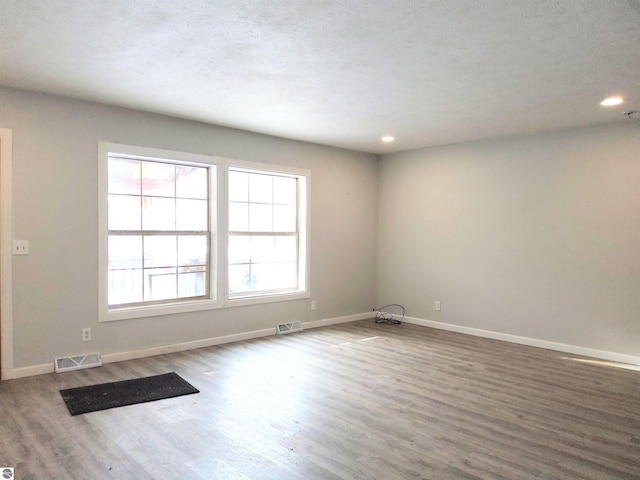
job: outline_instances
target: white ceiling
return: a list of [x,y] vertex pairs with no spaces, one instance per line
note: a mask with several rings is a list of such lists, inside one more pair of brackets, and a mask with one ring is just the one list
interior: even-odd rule
[[[640,0],[166,0],[0,0],[0,84],[124,106],[295,139],[369,152],[383,153],[490,137],[628,120],[621,112],[640,108]],[[612,93],[627,98],[624,105],[607,109],[598,103]],[[384,134],[396,135],[396,142],[386,146],[379,139]]]

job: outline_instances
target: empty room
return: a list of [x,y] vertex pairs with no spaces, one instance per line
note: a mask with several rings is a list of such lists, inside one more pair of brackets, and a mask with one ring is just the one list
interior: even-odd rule
[[0,0],[0,472],[3,479],[368,479],[389,480],[420,479],[640,479],[640,0],[467,0],[383,1],[115,0]]

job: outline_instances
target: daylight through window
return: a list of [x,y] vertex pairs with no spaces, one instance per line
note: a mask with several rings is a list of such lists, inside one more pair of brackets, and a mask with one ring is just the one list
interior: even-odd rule
[[299,262],[300,258],[299,213],[299,178],[294,176],[265,172],[246,171],[239,169],[229,169],[229,201],[228,274],[228,290],[230,298],[254,295],[293,291],[300,290]]
[[132,306],[187,299],[207,298],[209,294],[210,245],[209,210],[209,166],[200,166],[180,164],[168,161],[147,160],[118,155],[108,155],[108,307]]
[[243,161],[197,154],[99,142],[99,321],[121,320],[309,298],[309,204],[310,172],[304,169]]

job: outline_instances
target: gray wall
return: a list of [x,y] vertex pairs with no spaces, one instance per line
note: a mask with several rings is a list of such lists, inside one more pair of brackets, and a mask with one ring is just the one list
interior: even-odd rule
[[[403,303],[412,317],[638,356],[640,348],[640,123],[634,121],[606,126],[483,141],[414,151],[382,157],[298,142],[147,113],[9,89],[0,89],[0,126],[13,129],[13,238],[30,240],[31,254],[13,257],[14,368],[50,363],[54,357],[93,351],[116,353],[268,328],[280,321],[309,321],[367,312],[373,304]],[[306,300],[97,324],[97,144],[100,140],[301,167],[311,169],[311,289],[319,310],[311,312]],[[80,341],[82,327],[92,327],[94,339],[90,344]],[[434,300],[442,301],[442,312],[433,310]]]
[[[308,321],[367,312],[375,302],[377,211],[377,156],[298,142],[142,112],[8,89],[0,89],[0,126],[13,129],[13,237],[30,240],[30,255],[13,257],[14,368],[51,363],[54,357],[96,351],[104,354],[130,351],[274,327],[277,322],[297,320]],[[318,309],[312,313],[309,301],[295,301],[97,324],[97,234],[97,156],[98,140],[300,167],[311,170],[311,292]],[[82,327],[92,327],[94,340],[90,344],[81,342]]]
[[[384,156],[380,164],[378,283],[378,303],[403,303],[411,317],[637,356],[640,355],[640,122],[631,121],[612,125],[438,147]],[[434,311],[434,301],[442,301],[442,312]]]

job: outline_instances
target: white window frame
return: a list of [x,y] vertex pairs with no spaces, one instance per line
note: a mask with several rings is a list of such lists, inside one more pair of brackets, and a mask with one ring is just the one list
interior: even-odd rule
[[[98,220],[99,224],[98,261],[98,299],[99,303],[98,318],[100,322],[140,318],[249,305],[305,299],[310,298],[310,210],[311,172],[307,169],[235,160],[218,157],[107,142],[98,142]],[[135,157],[214,166],[216,174],[210,177],[210,258],[209,279],[210,285],[209,298],[185,301],[178,299],[155,305],[143,305],[110,309],[108,303],[108,212],[107,208],[108,192],[108,157],[110,153]],[[254,295],[230,298],[228,290],[228,270],[227,253],[228,231],[228,172],[230,167],[261,173],[281,174],[298,178],[298,237],[298,290],[266,294],[258,292]]]
[[[219,273],[222,259],[219,242],[221,209],[219,192],[224,188],[219,159],[215,157],[105,142],[99,142],[99,186],[98,190],[99,206],[99,283],[99,321],[110,321],[215,309],[223,306],[223,287]],[[128,156],[143,160],[148,159],[170,163],[211,166],[209,182],[210,242],[209,279],[209,298],[185,300],[177,299],[158,304],[123,306],[110,309],[108,303],[108,210],[107,206],[108,194],[108,160],[109,154]]]
[[241,169],[249,173],[281,174],[282,175],[296,177],[298,182],[298,289],[286,292],[246,294],[242,296],[230,297],[228,290],[228,265],[225,258],[225,305],[230,306],[237,306],[259,304],[310,298],[310,199],[311,172],[306,169],[243,161],[230,161],[225,171],[226,184],[225,193],[225,243],[228,238],[228,173],[229,167]]

